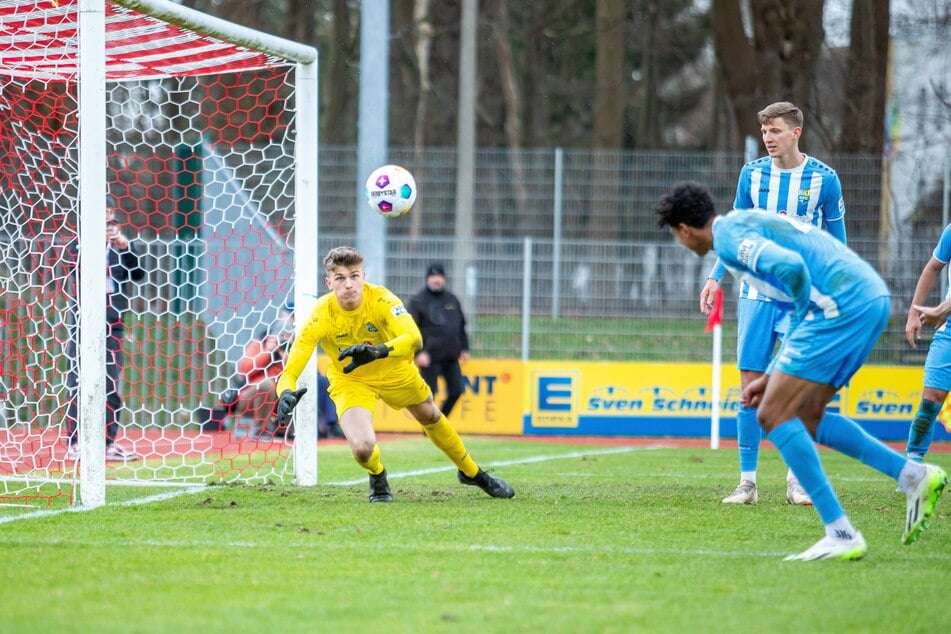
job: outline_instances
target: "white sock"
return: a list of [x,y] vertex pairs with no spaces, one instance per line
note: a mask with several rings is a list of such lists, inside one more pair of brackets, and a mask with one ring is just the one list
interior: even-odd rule
[[911,491],[926,473],[924,466],[920,463],[908,459],[900,472],[898,478],[898,482],[903,491]]
[[757,471],[742,471],[740,475],[741,481],[749,481],[756,485],[756,479]]
[[842,540],[850,540],[854,538],[857,532],[847,516],[843,516],[825,526],[826,536]]
[[786,480],[788,484],[792,482],[798,482],[798,479],[792,471],[790,468],[787,472]]

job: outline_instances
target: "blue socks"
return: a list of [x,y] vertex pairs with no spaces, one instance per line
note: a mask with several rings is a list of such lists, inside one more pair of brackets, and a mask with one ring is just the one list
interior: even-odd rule
[[[907,458],[886,446],[868,433],[852,420],[842,415],[826,412],[819,423],[816,433],[816,441],[855,459],[897,480],[901,470],[907,462]],[[798,473],[794,467],[794,472]]]
[[758,422],[756,409],[741,407],[736,415],[738,448],[741,472],[756,472],[758,464],[758,454],[762,436],[762,429]]
[[787,465],[796,475],[810,497],[824,524],[829,524],[844,516],[845,512],[837,498],[819,460],[819,454],[812,438],[801,421],[796,417],[776,427],[767,435],[780,452]]
[[917,414],[910,427],[906,450],[908,457],[916,461],[921,462],[930,447],[934,433],[934,422],[943,404],[921,398]]

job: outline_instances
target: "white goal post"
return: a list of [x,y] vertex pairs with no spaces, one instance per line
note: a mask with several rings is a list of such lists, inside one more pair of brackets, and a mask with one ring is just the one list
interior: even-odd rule
[[319,292],[320,261],[317,252],[317,52],[313,48],[248,29],[165,0],[0,0],[0,272],[5,282],[0,292],[0,505],[105,504],[106,485],[173,486],[230,482],[281,482],[311,485],[317,482],[316,366],[313,360],[301,381],[313,394],[296,409],[293,429],[275,428],[273,386],[293,325],[288,316],[308,314]]

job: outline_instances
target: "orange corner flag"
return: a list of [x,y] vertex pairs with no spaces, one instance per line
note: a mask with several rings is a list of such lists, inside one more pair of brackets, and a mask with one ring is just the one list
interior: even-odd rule
[[723,295],[723,291],[722,287],[718,287],[715,293],[713,308],[708,318],[705,330],[705,332],[710,332],[714,330],[714,328],[722,323]]

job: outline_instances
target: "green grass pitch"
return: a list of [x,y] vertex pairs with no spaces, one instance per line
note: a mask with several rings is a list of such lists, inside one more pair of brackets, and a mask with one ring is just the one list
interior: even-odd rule
[[[914,546],[900,544],[905,500],[888,478],[831,451],[822,451],[823,462],[850,516],[869,542],[869,554],[860,562],[783,562],[782,556],[805,549],[823,535],[815,509],[785,505],[785,465],[767,442],[761,453],[760,504],[751,507],[719,503],[737,482],[736,450],[593,446],[466,437],[474,458],[517,488],[514,500],[496,500],[456,482],[452,465],[424,438],[406,435],[380,442],[396,502],[371,506],[366,500],[366,478],[343,445],[322,445],[319,454],[320,485],[307,488],[278,485],[210,487],[189,492],[109,487],[110,505],[93,511],[40,513],[35,509],[0,508],[0,567],[3,571],[2,632],[274,632],[486,633],[534,632],[951,632],[951,605],[945,588],[951,577],[951,496],[941,499],[929,528]],[[951,471],[951,453],[935,453],[931,459]]]

